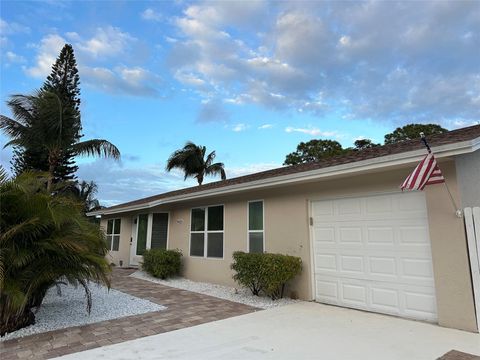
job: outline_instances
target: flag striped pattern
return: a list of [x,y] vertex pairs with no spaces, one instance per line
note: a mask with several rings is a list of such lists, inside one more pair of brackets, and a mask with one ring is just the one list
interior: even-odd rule
[[445,182],[443,175],[432,153],[428,153],[425,157],[416,167],[412,173],[408,176],[400,187],[403,190],[423,190],[426,185],[436,184]]

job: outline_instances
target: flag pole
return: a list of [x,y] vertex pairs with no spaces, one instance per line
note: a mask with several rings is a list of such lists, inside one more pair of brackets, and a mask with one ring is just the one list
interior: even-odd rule
[[[451,201],[453,207],[455,212],[455,215],[460,218],[462,217],[462,211],[457,205],[446,182],[446,178],[443,183],[446,189]],[[431,149],[423,132],[420,133],[421,140],[424,144],[428,151],[428,153],[432,153]]]

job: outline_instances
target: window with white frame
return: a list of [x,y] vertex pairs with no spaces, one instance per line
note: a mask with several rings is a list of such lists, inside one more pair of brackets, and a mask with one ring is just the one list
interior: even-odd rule
[[259,201],[252,201],[248,202],[248,249],[250,253],[264,253],[264,218],[263,201]]
[[121,224],[121,219],[117,218],[119,219],[109,219],[107,223],[107,230],[106,234],[107,246],[109,250],[114,251],[118,251],[119,249],[120,232]]
[[219,205],[217,206],[213,206],[198,208],[193,208],[191,211],[191,225],[190,248],[190,256],[194,256],[212,258],[223,258],[224,238],[224,205]]

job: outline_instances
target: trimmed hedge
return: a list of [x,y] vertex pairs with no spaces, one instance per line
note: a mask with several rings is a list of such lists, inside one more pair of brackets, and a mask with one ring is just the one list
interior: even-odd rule
[[173,250],[153,249],[145,250],[143,257],[142,269],[153,276],[158,278],[165,279],[172,276],[179,275],[181,268],[181,260],[182,254],[180,250]]
[[264,253],[247,253],[239,251],[233,253],[233,257],[234,261],[231,265],[231,269],[235,271],[233,278],[241,285],[250,289],[253,295],[259,295],[262,291],[273,300],[283,297],[286,283],[302,272],[302,263],[301,258],[287,255]]

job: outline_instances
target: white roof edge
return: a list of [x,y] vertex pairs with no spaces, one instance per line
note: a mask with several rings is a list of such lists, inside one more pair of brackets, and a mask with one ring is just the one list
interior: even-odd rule
[[[213,195],[223,195],[235,192],[264,188],[271,186],[289,184],[297,182],[324,178],[339,175],[372,170],[385,167],[405,164],[421,160],[425,154],[425,150],[422,149],[390,155],[338,165],[307,171],[271,177],[254,181],[237,184],[169,197],[144,203],[111,210],[105,209],[87,213],[87,216],[106,215],[151,208],[159,205],[197,199]],[[473,152],[480,149],[480,137],[474,139],[456,143],[432,147],[432,151],[438,159],[450,156],[454,156]]]

